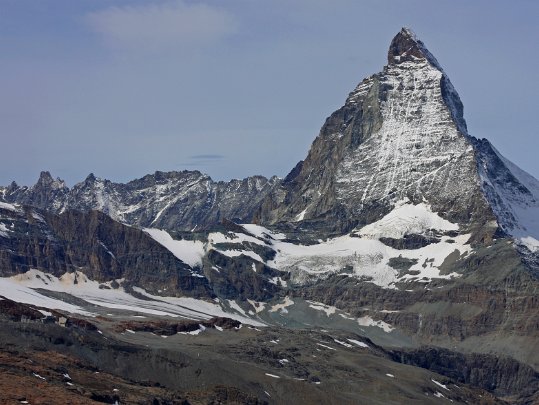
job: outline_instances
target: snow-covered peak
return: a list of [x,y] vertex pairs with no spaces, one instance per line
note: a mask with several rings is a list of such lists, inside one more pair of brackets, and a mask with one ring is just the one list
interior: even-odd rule
[[[416,53],[413,58],[388,65],[383,72],[362,82],[350,98],[360,109],[355,120],[367,121],[368,125],[352,121],[342,133],[364,131],[357,146],[346,148],[334,176],[336,197],[341,204],[350,205],[355,215],[360,216],[374,205],[386,204],[391,208],[401,200],[407,198],[416,203],[426,200],[438,211],[458,210],[463,212],[468,210],[480,189],[474,161],[472,144],[466,135],[460,100],[442,70],[425,57],[427,51],[406,31],[400,32],[389,49],[402,54]],[[314,210],[308,209],[305,218]]]
[[463,225],[468,224],[472,218],[489,216],[475,214],[486,209],[486,201],[481,195],[480,181],[477,173],[472,139],[468,136],[460,98],[436,59],[410,29],[404,28],[394,38],[389,47],[388,64],[382,71],[363,80],[349,95],[345,104],[328,118],[312,145],[307,158],[287,176],[283,189],[273,195],[274,200],[264,206],[270,208],[261,215],[262,221],[275,222],[316,223],[315,228],[332,233],[347,232],[358,226],[370,223],[391,211],[397,202],[406,198],[416,205],[425,201],[444,218]]
[[463,115],[463,106],[459,96],[439,62],[420,39],[415,34],[411,29],[405,27],[394,37],[390,45],[388,53],[388,66],[395,65],[406,64],[406,69],[414,68],[415,63],[420,65],[426,61],[432,68],[441,72],[440,79],[440,86],[443,100],[449,109],[453,119],[459,130],[463,135],[467,135],[467,127]]

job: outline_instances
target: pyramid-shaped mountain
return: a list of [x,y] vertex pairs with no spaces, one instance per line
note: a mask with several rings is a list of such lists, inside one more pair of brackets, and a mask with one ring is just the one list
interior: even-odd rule
[[261,223],[297,222],[302,229],[313,228],[342,233],[374,221],[392,210],[398,202],[405,200],[415,204],[426,202],[443,217],[473,231],[478,240],[489,238],[499,229],[516,236],[532,250],[538,246],[539,182],[503,158],[485,139],[479,140],[468,134],[461,101],[447,75],[434,57],[409,29],[403,28],[392,41],[388,53],[388,63],[381,72],[365,79],[350,93],[344,105],[327,119],[307,156],[264,201],[257,218]]

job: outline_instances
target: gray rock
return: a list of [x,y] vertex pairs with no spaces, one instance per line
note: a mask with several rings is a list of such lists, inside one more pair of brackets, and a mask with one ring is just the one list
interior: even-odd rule
[[240,180],[232,180],[228,182],[217,182],[197,171],[165,172],[158,172],[124,184],[97,178],[92,174],[69,190],[61,180],[53,180],[48,172],[43,172],[35,186],[29,187],[20,187],[15,184],[5,189],[0,194],[6,202],[28,205],[56,213],[60,213],[72,209],[83,211],[98,210],[121,222],[142,227],[151,227],[177,231],[204,230],[226,219],[246,222],[253,214],[260,201],[279,180],[275,177],[268,179],[261,176],[255,176]]

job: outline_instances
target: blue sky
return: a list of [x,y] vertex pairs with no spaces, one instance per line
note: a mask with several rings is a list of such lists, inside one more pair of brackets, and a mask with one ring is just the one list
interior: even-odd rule
[[284,176],[305,155],[326,117],[343,103],[348,93],[365,77],[382,70],[390,40],[404,25],[412,28],[442,64],[463,100],[470,135],[491,140],[506,157],[539,178],[538,142],[536,125],[539,60],[539,6],[537,1],[453,1],[251,0],[206,1],[171,0],[153,1],[117,0],[0,0],[0,136],[2,155],[0,162],[0,185],[15,180],[20,184],[34,184],[41,170],[47,170],[73,185],[91,172],[114,181],[127,181],[158,170],[199,169],[217,179],[240,178],[255,174]]

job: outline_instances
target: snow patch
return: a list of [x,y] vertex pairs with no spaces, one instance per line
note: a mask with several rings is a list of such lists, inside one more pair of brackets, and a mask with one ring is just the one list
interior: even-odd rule
[[[244,224],[242,226],[257,237],[234,233],[212,233],[205,250],[213,249],[215,243],[236,243],[248,241],[273,249],[276,253],[274,259],[265,263],[269,266],[284,272],[290,272],[292,283],[302,284],[320,279],[326,278],[333,273],[341,273],[371,282],[385,288],[396,288],[395,284],[400,281],[416,281],[428,283],[433,279],[449,279],[460,276],[456,273],[441,275],[439,268],[448,256],[458,250],[462,257],[473,250],[467,243],[470,235],[460,235],[453,238],[442,236],[440,241],[418,249],[402,250],[395,249],[369,237],[356,237],[348,235],[329,239],[312,245],[301,245],[285,242],[282,234],[278,236],[265,228],[255,225]],[[378,236],[382,234],[395,236],[410,232],[422,231],[436,226],[441,231],[458,229],[458,225],[449,222],[431,212],[427,204],[414,205],[403,203],[392,213],[373,225],[373,229],[370,235]],[[414,274],[399,275],[398,271],[389,265],[390,259],[400,257],[414,261],[409,270]],[[223,254],[230,257],[245,255],[259,262],[264,260],[256,253],[245,248],[237,250],[218,250]],[[407,215],[400,223],[401,227],[396,231],[390,231],[396,225],[388,219],[395,218],[399,212]],[[290,282],[275,276],[268,281],[287,287]],[[214,267],[215,272],[222,270]]]
[[336,351],[336,349],[327,345],[321,343],[317,343],[317,345],[325,348],[331,350]]
[[425,203],[414,205],[404,200],[402,200],[396,203],[395,208],[381,219],[362,228],[356,233],[362,237],[374,239],[385,237],[400,239],[409,234],[424,234],[433,229],[441,231],[457,231],[459,226],[444,219],[432,211],[430,205]]
[[[206,328],[206,327],[200,324],[199,323],[199,328],[193,331],[187,332],[178,332],[179,334],[190,335],[194,336],[198,335],[207,329]],[[222,332],[222,327],[221,330]]]
[[448,391],[450,391],[450,389],[445,385],[434,379],[431,379],[432,382],[442,388]]
[[203,242],[199,241],[181,240],[174,240],[167,231],[153,228],[145,228],[144,231],[149,234],[152,238],[166,248],[176,257],[191,267],[202,266],[202,258],[205,254]]
[[336,339],[334,339],[334,343],[335,342],[339,344],[348,348],[352,348],[353,346],[351,344],[341,341],[340,341]]
[[22,212],[20,207],[17,205],[12,204],[3,202],[0,202],[0,209],[4,209],[9,210],[15,212]]
[[360,347],[367,348],[369,347],[366,343],[352,339],[346,339],[350,342]]
[[325,312],[328,317],[331,315],[335,314],[337,310],[337,308],[333,306],[326,305],[318,302],[312,301],[306,301],[309,303],[309,307],[319,311]]
[[388,333],[395,329],[392,326],[385,322],[380,320],[376,321],[372,318],[369,316],[365,316],[357,319],[358,323],[361,326],[377,327],[382,329],[387,333]]
[[287,281],[282,279],[280,276],[278,277],[273,277],[268,279],[268,282],[278,286],[287,287]]
[[230,307],[242,315],[247,317],[247,315],[245,312],[239,305],[236,301],[232,300],[227,300],[228,303]]
[[254,235],[259,238],[265,239],[269,238],[275,240],[281,240],[286,238],[286,235],[284,234],[272,231],[264,227],[254,224],[242,224],[240,225],[250,233]]
[[221,253],[226,256],[231,257],[237,257],[243,255],[251,258],[256,261],[263,263],[264,263],[264,260],[257,254],[251,251],[245,250],[217,250]]
[[0,223],[0,236],[7,238],[9,238],[9,236],[8,232],[10,232],[10,230],[8,229],[4,223]]
[[45,296],[35,291],[32,287],[37,288],[42,288],[47,289],[48,285],[43,281],[45,277],[44,273],[38,272],[44,275],[40,280],[35,280],[31,277],[37,270],[31,270],[24,274],[15,276],[8,278],[0,278],[0,290],[2,295],[8,299],[18,302],[32,305],[75,313],[90,316],[94,315],[78,306],[67,303],[63,301]]
[[[95,315],[78,306],[44,296],[33,289],[41,289],[66,293],[100,307],[131,311],[137,313],[175,317],[199,320],[206,320],[216,316],[227,317],[238,320],[243,323],[255,326],[265,326],[264,323],[239,314],[228,312],[217,304],[197,299],[185,297],[169,297],[155,296],[138,287],[133,287],[133,290],[149,299],[140,299],[129,294],[121,287],[117,289],[104,289],[99,287],[103,284],[110,286],[111,282],[101,283],[88,279],[82,272],[66,273],[59,278],[33,269],[25,273],[8,278],[0,278],[0,290],[5,297],[12,300],[41,307],[50,308],[91,316]],[[115,280],[121,284],[123,279]]]
[[305,208],[302,212],[297,215],[294,221],[297,222],[299,222],[303,220],[305,215],[307,211],[307,208]]
[[291,300],[288,296],[284,298],[283,302],[279,304],[273,305],[269,311],[270,312],[275,312],[279,311],[283,314],[288,313],[287,307],[294,305],[294,301],[292,300]]

